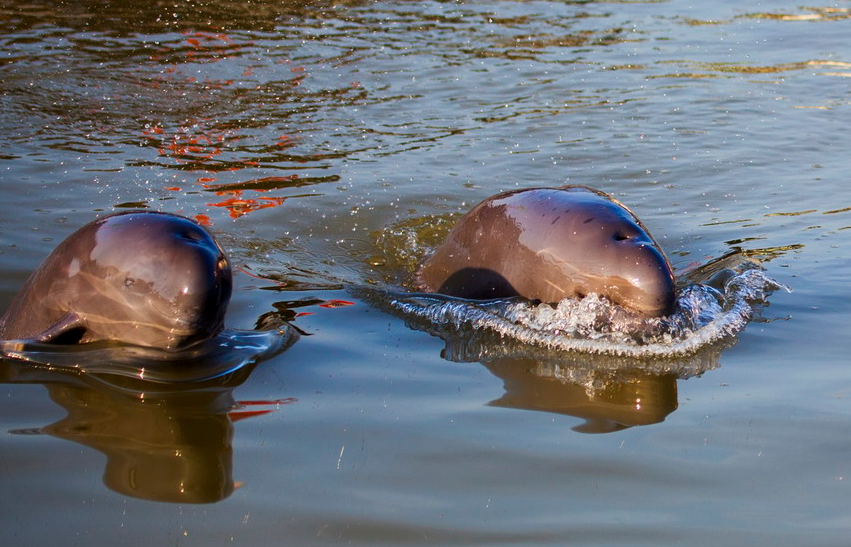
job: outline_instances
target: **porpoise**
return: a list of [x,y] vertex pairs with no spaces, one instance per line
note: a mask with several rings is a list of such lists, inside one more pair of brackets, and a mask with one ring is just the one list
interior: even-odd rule
[[172,214],[152,212],[124,212],[103,217],[84,226],[60,243],[31,275],[0,320],[0,339],[32,340],[40,342],[73,344],[100,341],[114,341],[142,346],[170,349],[180,349],[221,332],[232,289],[232,275],[229,263],[221,248],[206,230],[191,220]]
[[533,188],[500,193],[481,202],[459,220],[445,240],[425,262],[417,273],[417,283],[422,290],[469,299],[489,299],[519,296],[550,303],[595,293],[617,304],[653,317],[671,314],[676,300],[675,282],[671,267],[660,247],[633,213],[618,201],[605,193],[585,186],[572,185],[558,188]]

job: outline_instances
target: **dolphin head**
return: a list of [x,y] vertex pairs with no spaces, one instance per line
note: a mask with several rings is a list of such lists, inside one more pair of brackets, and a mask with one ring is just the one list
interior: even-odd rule
[[646,232],[628,235],[618,230],[610,243],[613,252],[607,254],[614,259],[608,272],[608,279],[604,282],[608,288],[607,296],[614,302],[652,317],[669,315],[673,310],[676,299],[675,282],[671,268],[664,254]]
[[[606,297],[618,304],[652,317],[668,315],[672,312],[676,298],[675,282],[671,267],[659,246],[635,215],[625,206],[610,196],[586,187],[574,186],[550,191],[562,193],[553,197],[551,201],[562,201],[565,212],[543,233],[532,234],[549,252],[560,276],[575,283],[574,291],[579,297],[592,292]],[[533,232],[541,232],[538,225]],[[535,226],[531,221],[525,224]]]
[[88,252],[71,260],[68,273],[71,279],[78,277],[74,294],[69,295],[68,309],[77,315],[84,331],[79,341],[115,340],[138,345],[175,349],[217,334],[221,329],[232,289],[232,276],[229,264],[222,250],[208,232],[189,219],[164,213],[132,212],[108,216],[93,223],[92,245]]
[[464,298],[481,299],[521,296],[550,303],[595,293],[623,306],[650,316],[667,315],[672,311],[676,297],[674,278],[669,264],[659,246],[632,212],[607,194],[584,186],[567,186],[559,188],[535,188],[505,192],[486,199],[461,218],[443,243],[418,271],[417,284],[425,290]]

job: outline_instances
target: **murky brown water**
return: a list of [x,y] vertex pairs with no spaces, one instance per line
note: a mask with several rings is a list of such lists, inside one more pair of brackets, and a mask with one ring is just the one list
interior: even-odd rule
[[[851,192],[847,185],[851,92],[851,2],[802,7],[788,2],[358,2],[13,2],[0,6],[0,309],[54,245],[97,215],[135,207],[183,213],[209,226],[239,268],[228,326],[247,330],[272,313],[308,333],[285,352],[229,378],[190,389],[68,375],[8,361],[0,362],[0,479],[3,538],[15,544],[188,545],[499,545],[844,545],[849,531],[851,426],[849,340]],[[777,293],[736,339],[686,364],[676,360],[670,369],[576,357],[554,363],[512,351],[482,362],[364,298],[354,287],[403,289],[424,245],[435,243],[459,213],[497,191],[567,182],[591,185],[616,195],[640,216],[681,274],[734,250],[762,262],[766,274],[794,290]]]

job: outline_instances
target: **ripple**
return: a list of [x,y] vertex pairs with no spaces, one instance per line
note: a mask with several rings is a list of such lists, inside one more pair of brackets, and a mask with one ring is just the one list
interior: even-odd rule
[[97,376],[118,376],[158,383],[178,383],[201,382],[233,373],[247,365],[269,358],[283,351],[296,340],[297,335],[294,330],[287,328],[279,330],[259,331],[225,330],[215,337],[178,351],[168,351],[154,348],[106,343],[96,343],[66,346],[21,340],[0,341],[2,356],[57,371],[64,371]]
[[555,305],[539,304],[520,298],[485,301],[472,301],[431,294],[376,293],[372,300],[382,307],[405,318],[411,326],[451,340],[447,342],[448,357],[453,360],[473,361],[486,360],[499,355],[534,352],[539,348],[550,351],[612,356],[629,358],[674,359],[697,354],[707,347],[730,340],[743,330],[772,292],[780,288],[789,289],[771,278],[754,265],[748,263],[738,271],[728,270],[720,290],[700,283],[690,285],[680,290],[675,313],[666,318],[648,318],[610,303],[604,298],[592,293],[580,300],[566,299]]

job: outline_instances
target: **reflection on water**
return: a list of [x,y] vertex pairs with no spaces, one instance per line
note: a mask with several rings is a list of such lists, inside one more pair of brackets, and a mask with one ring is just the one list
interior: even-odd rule
[[[46,387],[52,400],[66,410],[67,417],[36,431],[82,444],[102,452],[108,457],[102,481],[112,490],[132,497],[156,501],[182,503],[212,503],[226,498],[233,492],[231,440],[235,421],[272,412],[295,399],[234,401],[231,392],[246,380],[258,363],[280,354],[298,339],[299,333],[285,320],[295,317],[284,310],[263,315],[255,331],[225,330],[216,336],[177,351],[104,342],[68,346],[27,341],[0,341],[0,383],[38,383]],[[323,307],[337,307],[351,302],[333,300],[319,302]],[[16,430],[11,433],[26,433],[32,430]]]
[[585,356],[579,366],[569,361],[537,361],[527,358],[506,358],[482,362],[488,370],[503,381],[506,394],[488,404],[494,406],[564,414],[587,420],[572,429],[585,433],[609,433],[629,427],[659,423],[677,408],[677,374],[654,374],[642,370],[640,360],[634,363],[635,368],[612,371],[595,367],[595,358]]
[[834,6],[803,6],[798,8],[802,13],[763,12],[749,13],[742,16],[747,18],[789,21],[832,21],[844,19],[851,17],[851,9]]
[[0,340],[0,355],[29,363],[36,367],[95,375],[105,374],[166,384],[178,384],[182,382],[196,382],[222,377],[280,354],[298,339],[298,332],[283,320],[265,324],[263,330],[247,331],[226,329],[217,335],[176,351],[111,342],[98,342],[69,345],[37,342],[30,340]]
[[[131,497],[163,502],[186,503],[210,503],[222,500],[233,492],[232,459],[233,421],[247,415],[233,412],[245,406],[233,399],[231,392],[247,378],[253,367],[246,367],[215,380],[193,384],[171,385],[111,376],[97,376],[39,369],[17,361],[2,359],[0,363],[0,383],[37,383],[45,386],[52,400],[68,413],[63,419],[36,430],[41,433],[72,441],[98,450],[107,457],[103,478],[104,484],[112,490]],[[251,401],[251,415],[269,412],[293,400]],[[28,433],[32,430],[17,430],[10,433]]]
[[[252,0],[250,5],[238,0],[225,0],[207,1],[191,0],[179,3],[159,0],[142,3],[136,3],[127,1],[105,2],[98,0],[81,0],[70,4],[60,0],[43,0],[36,2],[22,2],[16,0],[6,4],[0,12],[0,20],[11,30],[20,31],[48,23],[62,27],[74,27],[86,30],[107,31],[114,35],[161,32],[168,29],[195,28],[270,29],[275,27],[281,18],[315,15],[332,4],[326,0],[291,0],[283,3],[275,0]],[[354,5],[363,4],[363,0],[342,0],[333,3],[337,5]]]
[[[604,433],[618,431],[628,427],[658,423],[677,408],[677,380],[698,376],[719,366],[719,355],[731,344],[728,336],[704,338],[699,331],[688,335],[697,340],[695,351],[680,355],[671,350],[672,345],[665,346],[667,353],[631,356],[608,352],[613,342],[601,337],[605,327],[594,336],[578,341],[567,333],[557,334],[559,345],[534,335],[530,338],[500,328],[500,302],[484,303],[432,296],[426,297],[426,303],[419,302],[422,296],[401,297],[370,291],[361,291],[360,295],[381,307],[404,318],[409,326],[441,338],[446,343],[441,357],[458,362],[480,362],[493,374],[503,381],[505,395],[489,404],[496,406],[571,415],[587,421],[573,429],[587,433]],[[737,277],[728,270],[720,270],[728,273],[727,280]],[[697,316],[701,311],[692,308],[688,313]],[[681,307],[701,304],[681,302]],[[599,323],[600,315],[588,321]],[[727,310],[734,315],[739,312]]]

